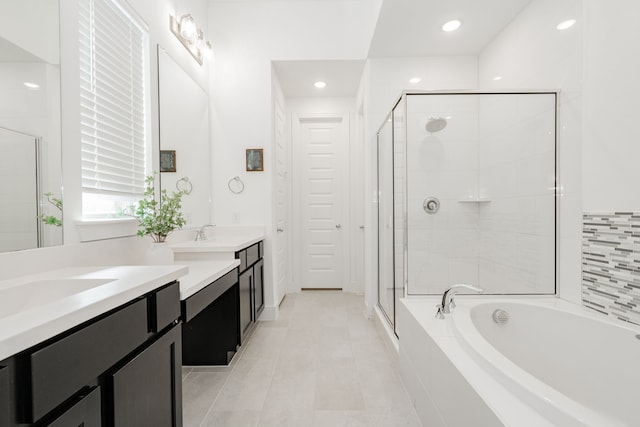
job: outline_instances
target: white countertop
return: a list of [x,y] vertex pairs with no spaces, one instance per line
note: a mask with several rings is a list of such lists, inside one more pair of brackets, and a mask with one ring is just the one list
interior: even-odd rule
[[182,242],[172,244],[171,247],[175,253],[192,252],[236,252],[265,239],[264,233],[258,231],[235,234],[215,234],[208,236],[206,240]]
[[189,267],[182,265],[161,266],[76,267],[57,270],[0,281],[0,361],[104,313],[187,274]]
[[233,260],[192,261],[178,261],[188,267],[189,271],[187,275],[183,276],[180,280],[180,299],[184,300],[193,295],[224,275],[240,265],[240,260],[233,259]]

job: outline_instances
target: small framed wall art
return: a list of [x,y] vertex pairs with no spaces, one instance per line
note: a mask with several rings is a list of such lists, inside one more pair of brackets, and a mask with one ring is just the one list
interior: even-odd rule
[[160,172],[176,172],[176,150],[160,150],[160,157],[159,161],[160,165]]
[[246,171],[264,171],[264,167],[263,150],[262,148],[258,149],[246,149]]

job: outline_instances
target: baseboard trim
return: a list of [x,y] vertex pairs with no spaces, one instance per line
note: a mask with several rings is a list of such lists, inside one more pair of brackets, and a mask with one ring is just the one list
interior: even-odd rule
[[341,291],[344,289],[342,288],[301,288],[301,291]]
[[277,306],[265,306],[258,320],[261,321],[273,321],[277,320],[279,311],[279,307]]

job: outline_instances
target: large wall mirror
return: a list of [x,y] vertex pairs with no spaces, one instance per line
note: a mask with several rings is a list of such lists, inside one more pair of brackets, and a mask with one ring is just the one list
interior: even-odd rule
[[186,227],[197,227],[211,222],[211,196],[210,145],[208,95],[162,48],[158,46],[159,82],[160,139],[161,159],[160,157],[161,184],[169,193],[178,189],[191,191],[182,200],[183,213],[187,222]]
[[62,244],[62,212],[60,102],[59,5],[57,0],[1,0],[0,5],[0,199],[0,252],[28,249]]

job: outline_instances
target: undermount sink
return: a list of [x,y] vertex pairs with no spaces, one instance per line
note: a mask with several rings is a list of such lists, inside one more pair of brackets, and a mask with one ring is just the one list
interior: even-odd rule
[[0,289],[0,318],[7,317],[17,313],[21,311],[44,305],[63,298],[100,286],[107,284],[115,280],[110,278],[104,279],[69,278],[67,279],[48,279],[40,280],[4,289]]

